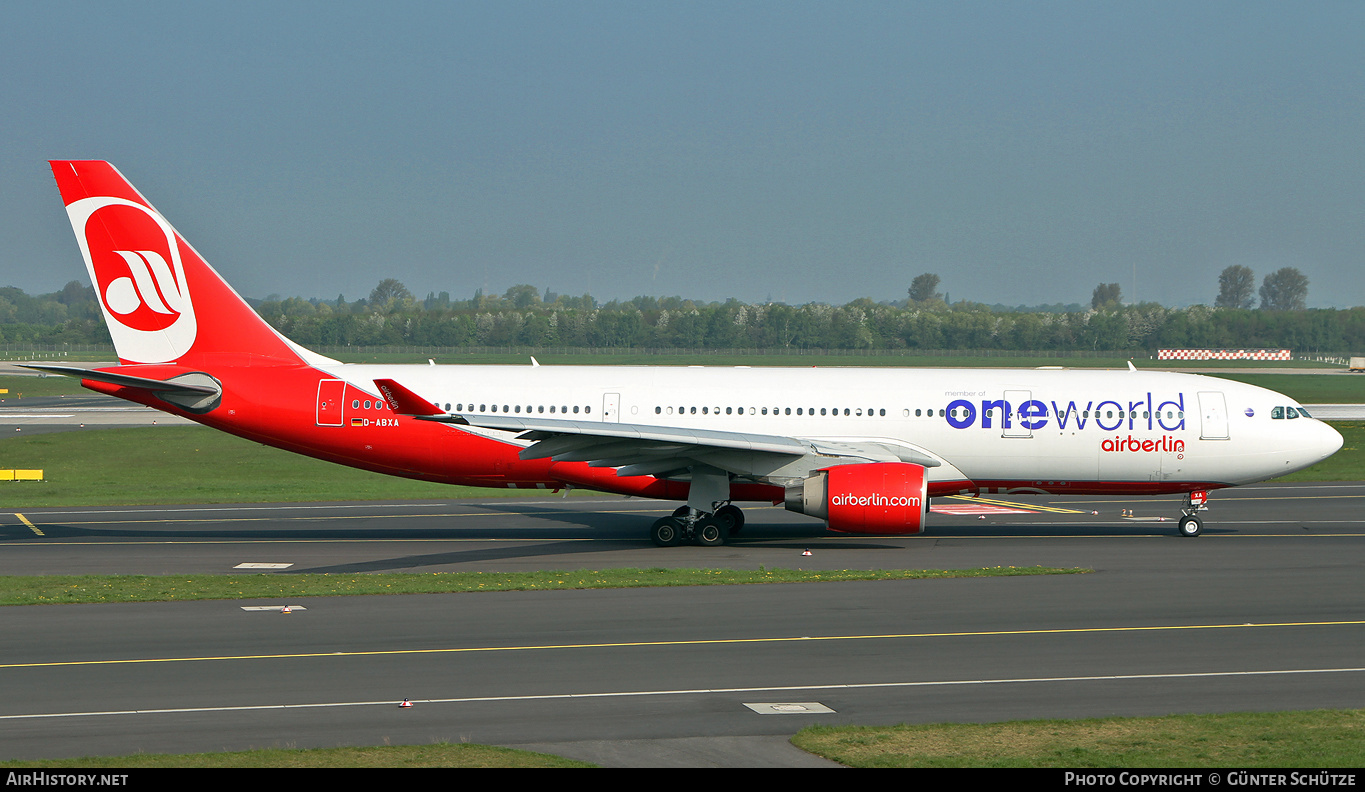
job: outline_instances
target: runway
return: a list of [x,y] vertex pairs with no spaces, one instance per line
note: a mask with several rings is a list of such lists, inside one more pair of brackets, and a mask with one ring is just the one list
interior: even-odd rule
[[[821,766],[784,742],[805,724],[964,721],[1365,706],[1365,593],[1358,581],[1365,555],[1364,484],[1263,485],[1214,492],[1201,538],[1176,537],[1176,499],[997,497],[1006,513],[933,514],[922,537],[870,538],[826,534],[818,522],[776,509],[750,508],[742,537],[721,548],[656,548],[644,538],[648,523],[673,505],[615,498],[39,510],[0,514],[0,574],[229,573],[240,563],[289,564],[272,575],[311,572],[460,571],[629,567],[942,568],[1040,564],[1094,569],[1091,574],[1024,578],[305,599],[292,615],[242,606],[276,606],[280,600],[0,608],[0,759],[460,740],[537,749],[614,766]],[[935,506],[995,506],[943,498]]]

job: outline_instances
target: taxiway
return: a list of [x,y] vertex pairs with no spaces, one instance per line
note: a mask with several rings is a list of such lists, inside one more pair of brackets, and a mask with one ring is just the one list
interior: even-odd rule
[[[366,504],[288,504],[41,510],[0,513],[0,574],[261,573],[235,568],[244,562],[288,565],[265,572],[422,572],[629,567],[946,568],[1036,564],[1093,569],[1091,574],[1040,577],[551,592],[310,598],[286,616],[272,600],[13,607],[0,610],[0,758],[232,750],[252,747],[466,741],[531,748],[616,766],[787,766],[823,763],[790,747],[785,739],[805,724],[963,721],[1365,706],[1365,594],[1357,573],[1365,560],[1364,484],[1259,485],[1213,493],[1203,537],[1175,536],[1176,499],[1000,497],[1002,513],[934,513],[923,536],[886,538],[827,535],[818,522],[777,509],[750,508],[742,537],[721,548],[655,548],[645,537],[648,523],[672,504],[582,497]],[[990,507],[988,502],[941,498],[934,505]]]

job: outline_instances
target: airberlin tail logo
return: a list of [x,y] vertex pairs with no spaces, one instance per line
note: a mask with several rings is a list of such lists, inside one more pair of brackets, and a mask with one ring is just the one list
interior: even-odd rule
[[187,352],[195,341],[197,325],[184,270],[181,247],[174,229],[155,210],[122,198],[102,196],[78,200],[67,207],[79,245],[102,305],[120,358],[147,363],[174,361]]
[[171,325],[182,313],[178,308],[187,302],[186,295],[175,280],[167,262],[159,252],[152,250],[133,251],[113,250],[126,263],[129,274],[113,278],[102,291],[105,306],[125,323],[138,329],[155,330]]

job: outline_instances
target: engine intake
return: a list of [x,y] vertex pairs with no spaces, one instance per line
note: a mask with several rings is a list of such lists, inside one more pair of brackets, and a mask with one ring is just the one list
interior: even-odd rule
[[928,504],[926,468],[916,464],[892,462],[841,465],[821,470],[800,484],[786,489],[785,506],[789,510],[825,519],[831,530],[848,533],[883,534],[914,534],[922,531]]

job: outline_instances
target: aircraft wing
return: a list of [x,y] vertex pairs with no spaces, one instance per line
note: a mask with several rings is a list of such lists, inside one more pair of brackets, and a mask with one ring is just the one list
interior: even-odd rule
[[850,439],[805,438],[655,425],[540,418],[529,416],[456,414],[443,412],[393,380],[375,380],[395,411],[418,419],[515,433],[516,439],[532,443],[518,454],[523,460],[548,459],[557,462],[586,462],[592,467],[615,467],[619,476],[653,475],[662,477],[681,474],[701,464],[764,483],[778,483],[806,477],[814,470],[834,465],[862,462],[910,462],[927,467],[939,467],[941,460],[922,450],[898,442],[864,438]]

